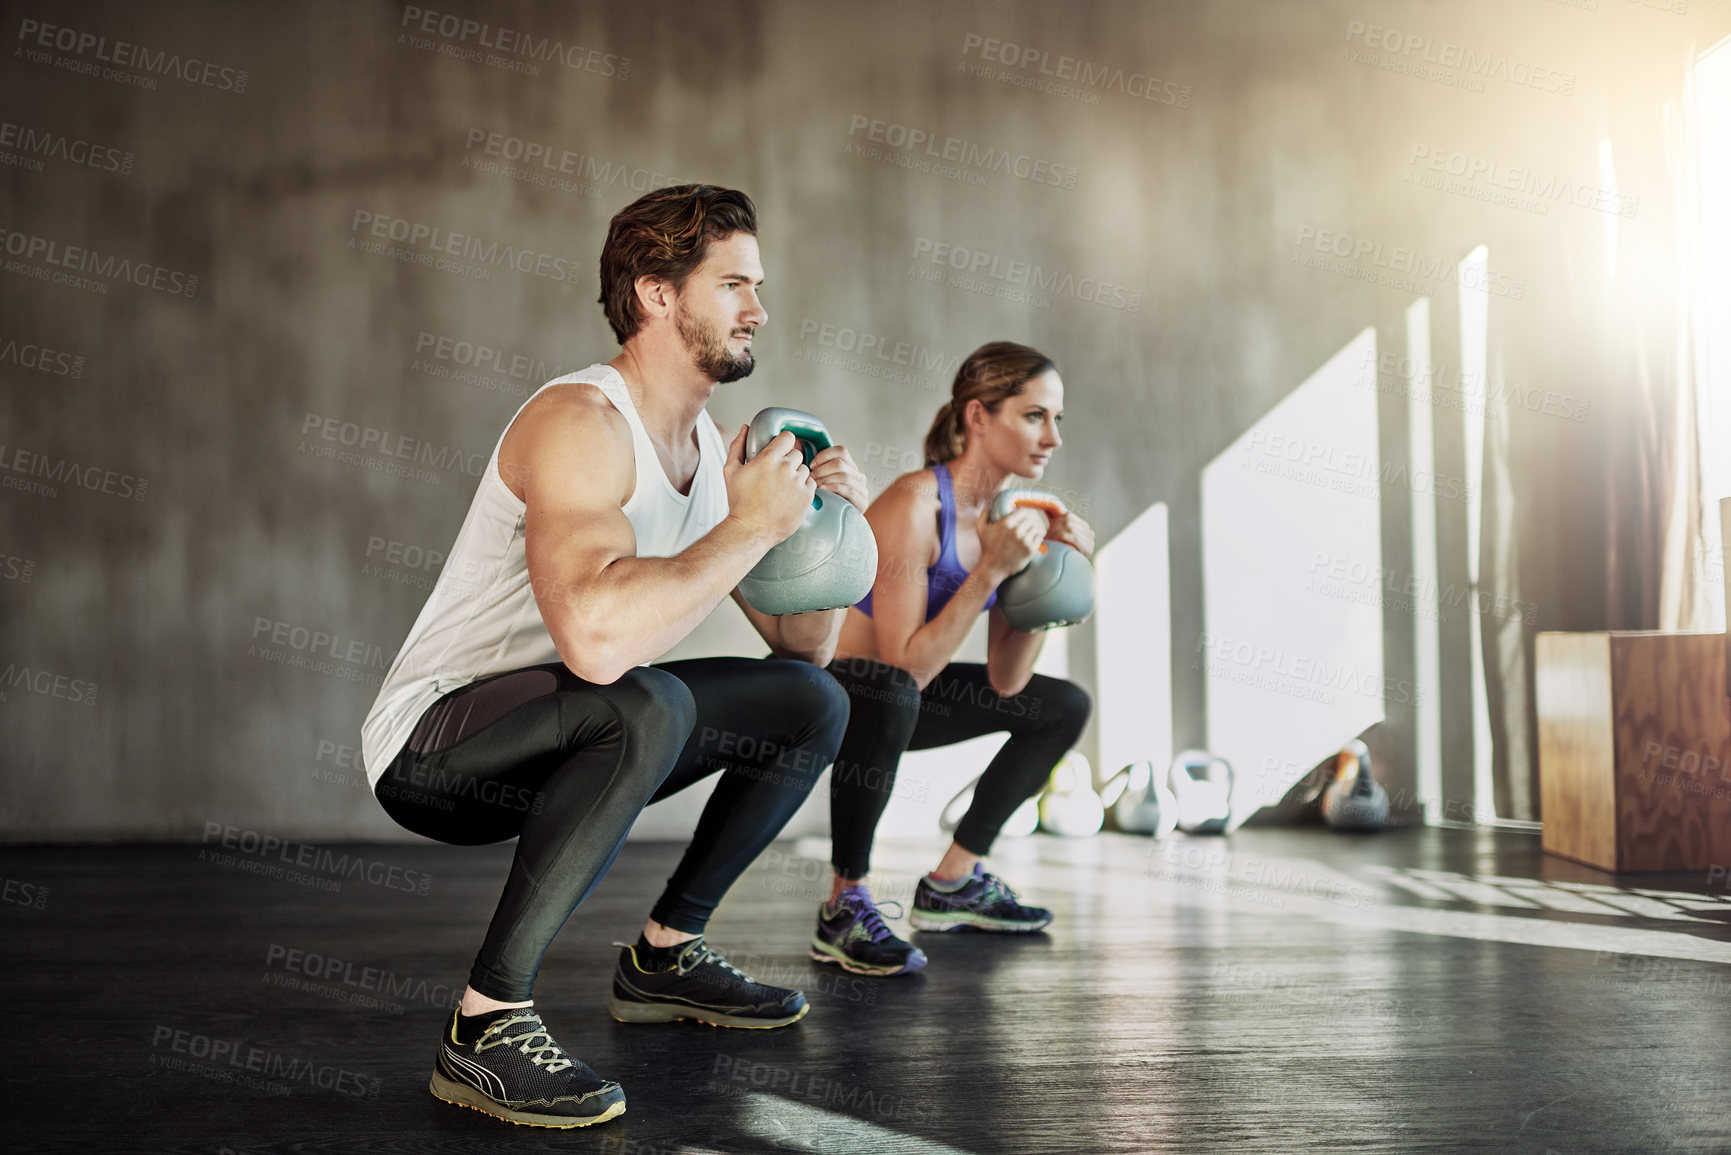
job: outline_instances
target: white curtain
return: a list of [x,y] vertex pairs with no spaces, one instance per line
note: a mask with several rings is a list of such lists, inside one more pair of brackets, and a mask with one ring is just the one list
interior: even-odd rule
[[1676,330],[1670,359],[1674,367],[1676,400],[1671,459],[1667,464],[1658,626],[1663,630],[1725,630],[1725,553],[1720,531],[1719,498],[1731,495],[1731,224],[1725,220],[1725,206],[1731,203],[1731,41],[1702,56],[1687,78],[1680,98],[1666,108],[1667,152],[1676,191],[1673,212],[1678,273]]

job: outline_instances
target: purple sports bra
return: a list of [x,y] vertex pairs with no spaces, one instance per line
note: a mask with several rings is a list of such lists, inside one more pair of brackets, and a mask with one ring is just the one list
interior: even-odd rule
[[[971,572],[961,566],[956,550],[956,509],[950,472],[946,464],[935,464],[932,469],[937,481],[940,504],[940,552],[936,563],[929,567],[927,576],[928,590],[926,617],[928,622],[938,615]],[[872,595],[868,594],[855,606],[868,616],[872,616]],[[989,595],[983,608],[988,611],[996,602],[996,590]]]

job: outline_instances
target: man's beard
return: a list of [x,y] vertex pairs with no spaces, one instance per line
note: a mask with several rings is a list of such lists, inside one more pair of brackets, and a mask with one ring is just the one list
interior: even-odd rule
[[756,366],[749,348],[737,354],[731,353],[715,327],[692,317],[682,306],[675,309],[676,329],[694,360],[695,366],[707,376],[720,383],[732,382],[748,376]]

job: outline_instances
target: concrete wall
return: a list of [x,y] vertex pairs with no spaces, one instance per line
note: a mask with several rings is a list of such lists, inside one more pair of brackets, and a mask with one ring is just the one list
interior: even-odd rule
[[[345,761],[377,682],[438,571],[412,562],[448,546],[502,425],[535,384],[615,352],[596,301],[596,259],[608,217],[649,186],[697,179],[747,189],[760,206],[769,313],[755,376],[719,391],[713,410],[724,428],[769,403],[796,403],[824,414],[877,485],[911,463],[955,361],[985,339],[1018,338],[1054,355],[1069,386],[1068,441],[1049,474],[1108,537],[1156,500],[1170,505],[1175,742],[1201,743],[1208,680],[1191,662],[1202,613],[1197,476],[1208,460],[1368,324],[1397,352],[1405,307],[1436,292],[1439,334],[1449,332],[1453,263],[1479,243],[1491,247],[1493,341],[1511,381],[1575,398],[1584,417],[1517,410],[1514,439],[1533,551],[1522,563],[1545,628],[1589,628],[1603,619],[1601,454],[1639,341],[1662,349],[1673,306],[1664,105],[1722,8],[1544,2],[1104,3],[470,3],[439,10],[334,1],[275,5],[72,3],[5,5],[0,381],[0,671],[0,838],[193,838],[212,820],[312,838],[398,837]],[[1595,188],[1604,138],[1613,142],[1624,217],[1529,192],[1510,205],[1481,173],[1449,177],[1473,158]],[[1381,396],[1384,462],[1404,460],[1405,382],[1388,373]],[[681,652],[759,652],[729,606]],[[1410,620],[1389,611],[1389,676],[1410,660]],[[1461,49],[1492,63],[1474,71],[1422,62]],[[376,243],[373,221],[401,221],[417,240]],[[1606,227],[1616,219],[1621,280],[1606,277]],[[456,233],[481,249],[450,261],[433,249]],[[1087,682],[1092,639],[1078,631],[1071,668]],[[1407,548],[1403,516],[1390,515],[1384,549]],[[1418,272],[1392,272],[1396,249],[1419,254]],[[462,364],[471,346],[499,351],[496,363]]]

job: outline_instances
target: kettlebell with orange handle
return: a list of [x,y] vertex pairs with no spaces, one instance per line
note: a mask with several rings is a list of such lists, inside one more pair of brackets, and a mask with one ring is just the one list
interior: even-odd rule
[[[1024,569],[999,584],[997,605],[1013,630],[1032,632],[1081,623],[1092,614],[1095,603],[1095,574],[1087,558],[1071,546],[1048,539]],[[999,491],[991,505],[990,520],[996,522],[1017,508],[1034,508],[1053,516],[1063,515],[1065,508],[1055,497],[1038,490],[1013,488]]]

